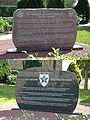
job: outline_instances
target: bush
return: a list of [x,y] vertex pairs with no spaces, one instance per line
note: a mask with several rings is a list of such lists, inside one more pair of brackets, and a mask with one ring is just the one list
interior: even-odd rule
[[6,81],[8,78],[8,77],[11,73],[11,68],[10,64],[8,60],[0,60],[0,83],[6,83]]
[[64,3],[60,0],[48,0],[47,3],[47,8],[64,8]]
[[6,32],[4,30],[4,25],[5,25],[4,21],[2,17],[0,17],[0,33]]
[[13,75],[18,75],[19,73],[19,71],[17,70],[12,70],[11,73]]
[[17,77],[17,75],[9,75],[7,80],[6,83],[11,85],[15,85]]
[[43,2],[42,0],[18,0],[17,3],[17,8],[43,8],[44,7]]
[[0,7],[0,16],[5,17],[12,17],[14,12],[16,9],[16,7]]
[[82,78],[81,72],[78,66],[73,62],[69,65],[69,66],[67,70],[75,73],[79,81],[79,84],[81,82]]
[[8,32],[12,30],[13,19],[11,18],[4,18],[0,17],[0,33],[3,33]]
[[17,77],[17,76],[19,73],[19,71],[17,70],[11,70],[11,73],[8,77],[6,83],[8,84],[15,85]]

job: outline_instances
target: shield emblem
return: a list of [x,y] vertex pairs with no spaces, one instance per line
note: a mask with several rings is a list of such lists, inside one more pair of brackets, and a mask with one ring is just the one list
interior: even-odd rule
[[49,80],[49,74],[45,73],[39,75],[39,80],[42,86],[44,87],[48,84]]

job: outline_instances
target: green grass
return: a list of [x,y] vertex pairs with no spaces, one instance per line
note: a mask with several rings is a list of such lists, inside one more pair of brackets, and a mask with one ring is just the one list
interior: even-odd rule
[[84,87],[82,86],[80,86],[80,88],[79,101],[81,103],[86,103],[90,104],[90,87],[89,85],[88,90],[84,90]]
[[79,27],[77,33],[77,37],[76,41],[80,43],[89,44],[90,46],[90,27]]
[[0,104],[14,103],[16,102],[15,97],[15,86],[0,86]]

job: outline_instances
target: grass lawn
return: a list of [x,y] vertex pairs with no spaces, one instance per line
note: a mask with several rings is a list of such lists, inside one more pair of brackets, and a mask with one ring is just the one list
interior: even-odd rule
[[0,86],[0,104],[14,103],[16,102],[15,97],[15,86]]
[[[0,104],[14,103],[16,103],[15,96],[15,86],[0,86]],[[83,90],[82,86],[80,86],[80,90],[79,101],[81,103],[89,103],[90,105],[90,87],[89,85],[89,90],[85,91],[86,90]]]
[[90,46],[90,27],[86,27],[80,28],[79,26],[77,33],[77,37],[76,42],[87,44],[89,44]]
[[89,103],[90,105],[90,87],[89,85],[88,90],[84,90],[82,85],[81,87],[80,85],[80,89],[79,100],[80,103]]

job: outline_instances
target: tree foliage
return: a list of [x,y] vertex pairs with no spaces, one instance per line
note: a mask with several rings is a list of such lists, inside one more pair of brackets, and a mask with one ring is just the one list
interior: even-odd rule
[[78,65],[73,62],[71,63],[70,64],[67,70],[75,73],[79,81],[79,84],[81,82],[82,78],[81,72],[78,66]]
[[47,0],[47,8],[64,8],[64,3],[60,0]]
[[87,90],[88,88],[88,75],[90,71],[90,58],[87,60],[80,60],[78,61],[78,65],[79,65],[84,75],[85,80],[84,89]]
[[6,81],[8,77],[11,73],[11,68],[10,64],[8,60],[0,60],[0,82],[6,83]]
[[72,8],[74,5],[76,1],[77,0],[64,0],[64,4],[65,8]]
[[42,0],[18,0],[17,3],[17,8],[43,8],[44,7],[43,2]]
[[74,8],[78,14],[78,16],[82,18],[82,22],[81,20],[80,24],[84,24],[88,23],[89,17],[89,5],[88,0],[78,0],[78,2],[76,6]]

